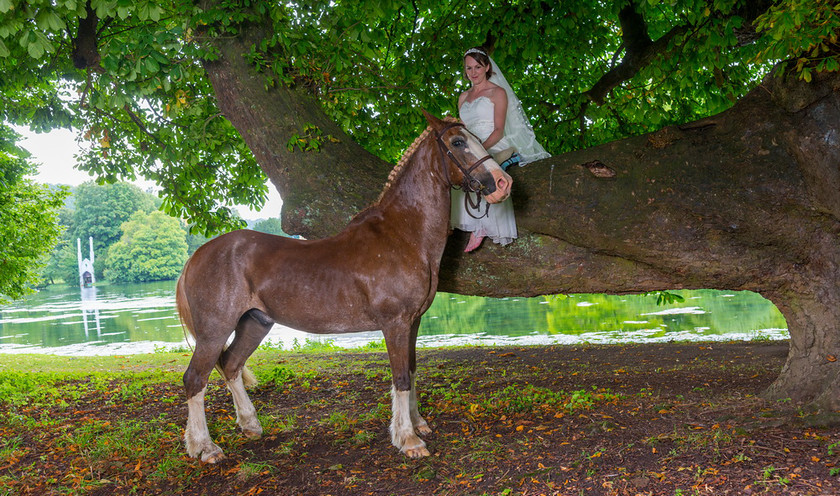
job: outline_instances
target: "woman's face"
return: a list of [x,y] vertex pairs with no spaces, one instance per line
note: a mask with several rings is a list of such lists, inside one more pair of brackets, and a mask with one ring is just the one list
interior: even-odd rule
[[489,68],[488,66],[482,65],[472,57],[468,55],[464,58],[465,68],[465,73],[473,85],[483,82],[486,78],[486,74]]

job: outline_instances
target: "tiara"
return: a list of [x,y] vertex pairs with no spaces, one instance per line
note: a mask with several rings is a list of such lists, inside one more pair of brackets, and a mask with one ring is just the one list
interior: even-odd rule
[[480,49],[476,48],[469,48],[471,49],[467,50],[464,56],[470,55],[472,53],[477,53],[482,55],[487,56],[486,52]]

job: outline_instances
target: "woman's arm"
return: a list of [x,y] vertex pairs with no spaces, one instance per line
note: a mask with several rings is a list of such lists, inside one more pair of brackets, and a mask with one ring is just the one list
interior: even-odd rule
[[491,101],[494,103],[494,130],[482,144],[485,149],[489,149],[501,140],[504,135],[504,129],[508,102],[506,93],[504,89],[496,86],[490,96]]

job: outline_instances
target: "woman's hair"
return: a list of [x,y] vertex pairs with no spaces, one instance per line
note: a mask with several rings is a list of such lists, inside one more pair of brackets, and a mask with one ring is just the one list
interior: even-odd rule
[[481,65],[488,68],[486,75],[487,79],[489,80],[493,74],[492,66],[491,65],[489,56],[484,48],[480,47],[474,47],[469,49],[465,52],[464,59],[468,56],[473,58],[475,60]]

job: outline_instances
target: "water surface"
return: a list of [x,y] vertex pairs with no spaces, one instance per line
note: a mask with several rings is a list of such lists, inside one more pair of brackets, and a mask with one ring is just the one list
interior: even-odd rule
[[[683,302],[657,306],[655,296],[586,294],[529,298],[481,298],[439,293],[422,321],[418,342],[422,346],[477,344],[524,344],[650,342],[681,340],[788,339],[787,326],[780,312],[769,301],[754,292],[674,291],[686,298]],[[44,353],[66,355],[104,355],[142,353],[164,348],[182,347],[187,345],[174,305],[174,281],[130,285],[105,285],[82,292],[79,288],[52,286],[19,302],[0,307],[0,353]],[[308,340],[329,340],[340,346],[353,347],[383,339],[380,331],[340,335],[314,335],[275,325],[266,339],[288,348]]]

